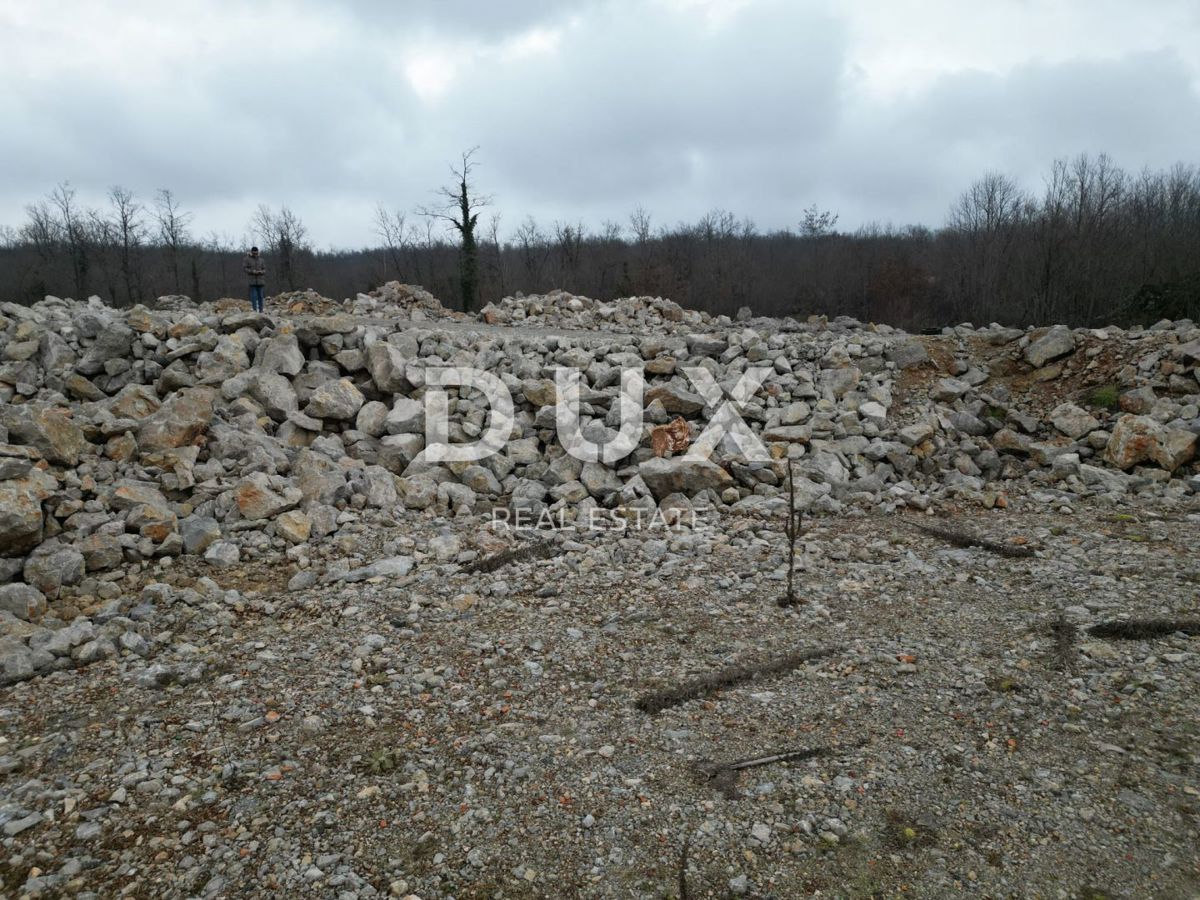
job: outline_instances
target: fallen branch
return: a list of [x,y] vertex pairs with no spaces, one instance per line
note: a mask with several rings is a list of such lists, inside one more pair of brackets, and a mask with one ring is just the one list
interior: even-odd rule
[[[695,765],[696,769],[706,780],[714,783],[728,798],[733,799],[737,797],[736,779],[742,770],[771,764],[797,761],[826,756],[838,749],[847,748],[826,747],[806,748],[724,762],[717,762],[710,760],[699,760]],[[863,747],[867,741],[860,741],[847,747],[852,748]]]
[[491,573],[509,564],[552,557],[560,551],[557,544],[547,541],[541,541],[502,551],[464,566],[462,571],[469,574],[482,573]]
[[1074,624],[1067,620],[1065,614],[1061,613],[1059,617],[1050,627],[1055,640],[1055,652],[1062,670],[1068,673],[1072,672],[1075,656],[1075,642],[1077,634],[1077,630]]
[[687,877],[687,870],[690,836],[685,836],[682,847],[680,856],[678,882],[680,900],[688,900],[689,896]]
[[807,662],[832,655],[839,648],[820,648],[815,650],[800,651],[754,664],[733,666],[645,695],[636,702],[636,707],[641,711],[652,714],[697,698],[711,694],[723,688],[734,686],[763,676],[777,674],[792,670]]
[[1133,619],[1103,622],[1092,626],[1088,630],[1089,634],[1101,638],[1117,640],[1139,640],[1166,636],[1180,632],[1192,636],[1200,636],[1200,620],[1170,619]]
[[942,539],[956,546],[963,547],[977,547],[1006,557],[1019,558],[1033,557],[1035,554],[1033,548],[993,541],[963,531],[928,525],[910,520],[906,520],[909,525],[926,533]]

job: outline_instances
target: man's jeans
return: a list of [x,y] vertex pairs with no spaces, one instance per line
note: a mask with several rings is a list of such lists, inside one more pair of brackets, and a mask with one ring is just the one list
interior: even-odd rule
[[250,300],[254,311],[259,312],[264,312],[264,286],[260,285],[250,285]]

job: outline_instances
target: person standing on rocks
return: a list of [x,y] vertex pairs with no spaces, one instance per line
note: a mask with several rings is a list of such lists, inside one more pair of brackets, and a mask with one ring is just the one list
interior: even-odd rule
[[253,310],[260,313],[264,311],[264,294],[266,269],[265,262],[256,246],[253,246],[245,257],[243,263],[243,269],[249,280],[250,299]]

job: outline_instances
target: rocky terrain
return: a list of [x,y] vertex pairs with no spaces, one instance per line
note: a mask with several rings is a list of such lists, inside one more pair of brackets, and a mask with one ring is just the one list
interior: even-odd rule
[[[710,317],[656,297],[599,302],[565,293],[507,298],[471,317],[446,311],[424,290],[394,283],[340,304],[309,292],[273,298],[265,315],[232,300],[198,307],[178,296],[129,311],[51,297],[31,308],[0,304],[0,881],[7,896],[649,897],[680,896],[1194,896],[1200,889],[1197,760],[1200,533],[1200,327],[1187,320],[1133,330],[959,326],[928,337],[859,322]],[[443,366],[475,367],[498,377],[514,400],[515,424],[502,452],[477,461],[436,463],[424,454],[428,372]],[[582,436],[603,442],[619,426],[621,370],[646,373],[639,447],[611,464],[571,456],[555,428],[556,366],[580,371]],[[769,455],[754,460],[723,443],[705,460],[686,456],[717,415],[709,384],[728,397],[749,371],[762,383],[733,406]],[[475,441],[494,419],[481,393],[448,388],[451,442]],[[790,556],[782,528],[793,496],[801,518],[794,604],[781,608]]]

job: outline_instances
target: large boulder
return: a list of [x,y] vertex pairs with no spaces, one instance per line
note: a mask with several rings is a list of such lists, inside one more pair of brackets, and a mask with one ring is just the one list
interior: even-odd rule
[[1048,363],[1073,351],[1075,347],[1075,338],[1068,327],[1056,324],[1043,335],[1029,344],[1024,351],[1024,359],[1035,368],[1041,368]]
[[930,362],[930,358],[924,346],[915,337],[890,345],[885,352],[885,358],[894,364],[897,369],[904,370],[916,367]]
[[26,584],[16,583],[0,586],[0,611],[8,612],[22,620],[29,621],[40,618],[47,610],[46,597],[36,587]]
[[963,380],[952,378],[944,378],[934,384],[929,391],[930,399],[938,402],[951,403],[962,397],[970,390],[971,386]]
[[522,393],[529,403],[538,408],[555,405],[557,398],[557,389],[555,381],[548,379],[526,379],[522,384]]
[[389,435],[414,434],[423,434],[425,427],[425,407],[423,402],[411,398],[401,397],[396,399],[385,420],[385,429]]
[[116,535],[100,532],[96,532],[84,538],[78,543],[77,548],[84,558],[86,571],[99,571],[113,569],[119,566],[123,560],[124,555],[121,541]]
[[221,539],[222,533],[218,522],[209,516],[192,515],[183,519],[179,524],[179,530],[186,552],[192,554],[200,554],[205,552],[208,548]]
[[306,449],[299,452],[292,466],[291,477],[300,490],[305,501],[313,501],[328,505],[332,505],[349,497],[349,491],[344,470],[325,455]]
[[1140,463],[1153,462],[1170,473],[1195,457],[1197,435],[1185,430],[1162,425],[1150,417],[1127,414],[1119,419],[1105,449],[1105,458],[1114,466],[1126,470]]
[[239,511],[243,518],[250,520],[270,519],[299,505],[304,496],[301,490],[289,484],[280,484],[277,489],[273,486],[271,477],[262,472],[254,472],[238,483],[234,490],[234,498]]
[[1084,409],[1071,402],[1064,402],[1055,408],[1050,415],[1050,421],[1058,431],[1073,439],[1077,439],[1100,427],[1099,421]]
[[316,388],[312,393],[305,411],[307,415],[321,419],[352,420],[365,401],[364,396],[350,380],[344,378],[334,381],[327,382]]
[[194,443],[206,433],[213,417],[214,404],[217,396],[216,391],[207,387],[194,387],[181,390],[169,399],[155,412],[142,420],[137,437],[139,446],[144,453],[180,447]]
[[11,441],[33,447],[48,461],[65,466],[76,466],[85,448],[89,446],[83,430],[73,421],[70,411],[61,407],[31,404],[7,407],[0,416],[0,421],[9,429]]
[[297,337],[294,333],[282,333],[261,342],[257,347],[254,360],[254,368],[266,372],[295,377],[304,367],[304,355],[300,349]]
[[400,350],[392,344],[383,341],[379,341],[365,348],[364,362],[374,381],[377,388],[384,393],[397,393],[405,390],[408,385],[405,374],[408,361]]
[[22,477],[0,481],[0,556],[22,556],[42,541],[44,522],[42,504],[58,487],[58,481],[42,469],[33,468]]
[[690,497],[706,489],[719,491],[732,484],[733,479],[723,468],[709,460],[692,460],[685,458],[652,458],[639,464],[639,474],[656,499],[660,500],[671,494],[680,493]]
[[122,479],[114,484],[102,495],[105,503],[111,509],[118,511],[131,509],[141,505],[150,505],[165,508],[169,507],[167,500],[158,488],[153,483],[129,479]]
[[298,544],[307,541],[312,531],[312,520],[308,515],[298,510],[294,510],[281,514],[275,521],[276,534],[293,544]]
[[135,336],[133,331],[124,325],[116,322],[108,322],[96,336],[95,341],[80,360],[76,367],[77,371],[86,376],[96,376],[104,370],[106,361],[118,359],[127,359],[130,355],[132,342]]
[[119,393],[107,403],[107,408],[115,417],[140,420],[154,413],[161,407],[161,403],[153,388],[146,385],[136,384],[130,384],[121,389]]
[[644,394],[644,403],[648,405],[658,400],[666,411],[671,414],[685,417],[697,414],[705,408],[705,401],[701,396],[676,385],[663,385],[646,390]]
[[48,598],[56,599],[64,585],[75,585],[82,581],[85,571],[85,558],[76,548],[58,545],[53,541],[49,541],[34,550],[26,560],[23,573],[25,581],[36,588]]
[[298,410],[298,399],[290,381],[283,375],[264,370],[251,380],[248,386],[250,396],[263,407],[267,414],[276,422],[285,422],[290,414]]

